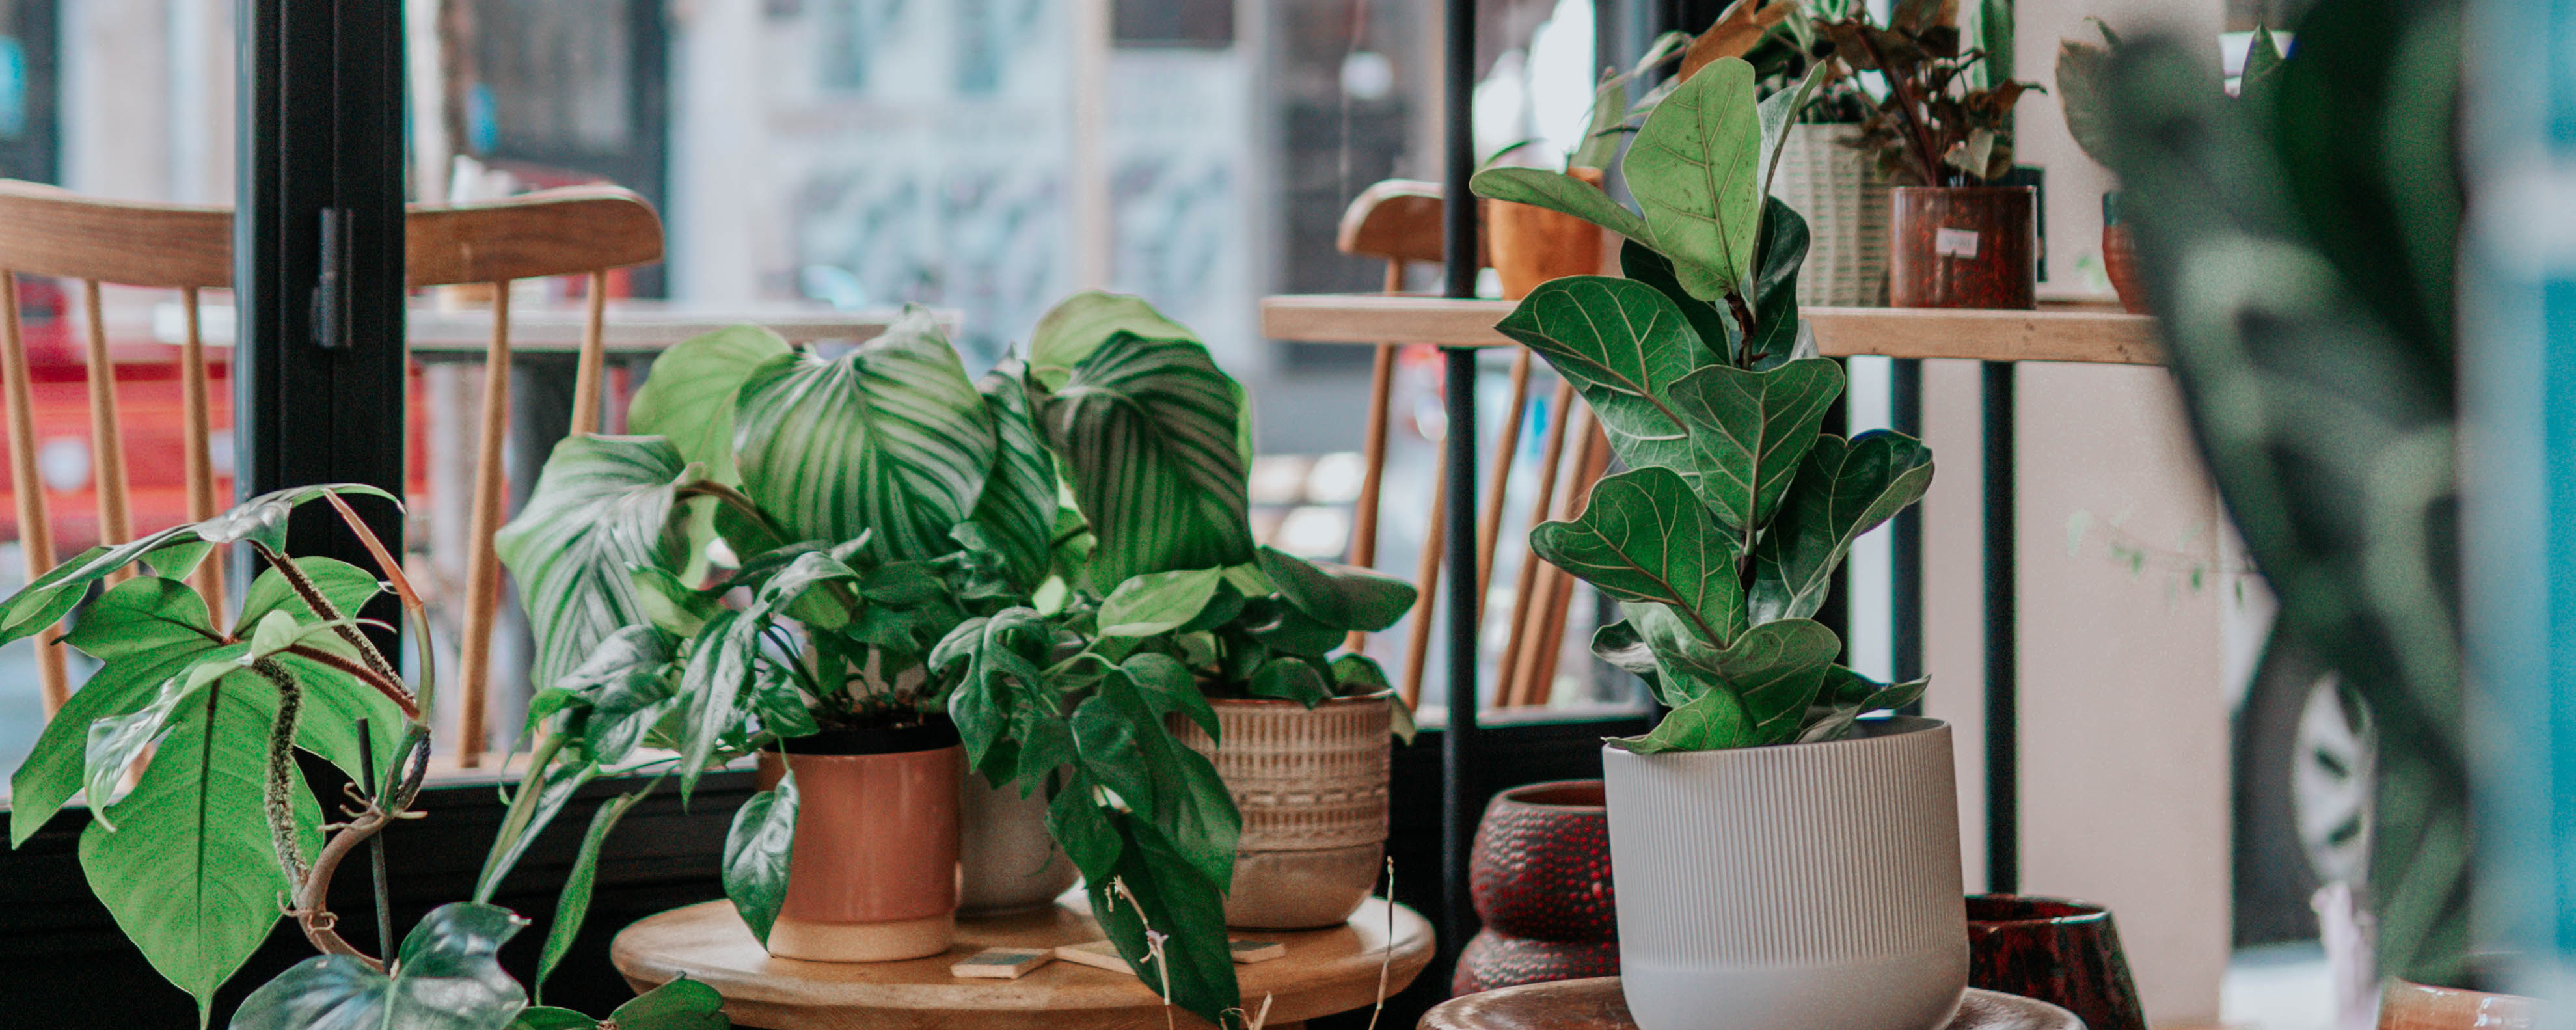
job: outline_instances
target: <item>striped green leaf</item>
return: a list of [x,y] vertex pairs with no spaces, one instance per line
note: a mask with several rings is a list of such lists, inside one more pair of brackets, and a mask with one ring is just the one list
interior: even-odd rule
[[1245,462],[1234,437],[1240,409],[1234,384],[1195,342],[1149,340],[1121,331],[1082,358],[1063,387],[1044,400],[1043,430],[1056,455],[1069,466],[1075,499],[1098,538],[1090,558],[1090,578],[1094,584],[1116,584],[1145,573],[1236,565],[1252,559]]
[[957,530],[963,542],[1001,555],[1013,582],[1025,591],[1034,590],[1049,572],[1051,535],[1059,503],[1054,461],[1039,433],[1024,362],[1007,358],[976,382],[994,422],[998,449],[990,475],[968,523]]
[[686,460],[705,464],[708,479],[729,485],[739,484],[734,457],[734,410],[738,388],[756,367],[793,349],[779,336],[766,328],[746,324],[688,339],[656,357],[649,377],[633,400],[628,419],[629,430],[636,434],[668,437]]
[[887,333],[830,362],[805,352],[776,356],[754,369],[741,388],[735,412],[737,458],[743,491],[795,541],[845,542],[871,531],[870,552],[886,560],[926,559],[957,550],[952,531],[974,511],[997,452],[995,418],[927,309],[912,307]]
[[495,537],[497,554],[516,579],[536,644],[530,680],[540,688],[551,687],[621,627],[645,623],[649,619],[628,567],[633,564],[676,570],[685,559],[686,537],[677,500],[679,489],[696,481],[698,473],[668,440],[658,437],[588,436],[560,441],[544,468],[524,510]]

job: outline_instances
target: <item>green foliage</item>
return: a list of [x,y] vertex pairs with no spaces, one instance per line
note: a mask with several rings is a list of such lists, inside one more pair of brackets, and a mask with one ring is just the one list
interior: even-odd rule
[[[1723,57],[1706,66],[1656,108],[1623,168],[1644,216],[1573,193],[1539,173],[1481,174],[1473,185],[1481,195],[1539,203],[1602,223],[1642,224],[1623,250],[1624,280],[1582,275],[1548,282],[1531,292],[1497,328],[1543,356],[1591,405],[1627,471],[1599,480],[1579,518],[1540,525],[1531,534],[1532,551],[1620,601],[1628,618],[1596,632],[1595,653],[1646,679],[1673,713],[1646,735],[1611,742],[1640,754],[1835,740],[1864,712],[1909,701],[1922,686],[1846,692],[1841,685],[1867,681],[1834,664],[1842,643],[1812,616],[1854,539],[1920,497],[1932,474],[1929,452],[1911,438],[1875,432],[1850,441],[1821,432],[1823,416],[1845,387],[1840,366],[1816,356],[1797,312],[1796,281],[1809,239],[1802,217],[1765,193],[1762,181],[1788,126],[1825,73],[1819,67],[1768,102],[1754,103],[1751,66]],[[1264,665],[1263,680],[1275,696],[1303,696],[1313,689],[1293,667]],[[1937,6],[1908,1],[1895,17],[1904,33],[1930,33]]]
[[1092,583],[1117,583],[1145,573],[1236,564],[1251,557],[1245,460],[1233,437],[1240,407],[1238,391],[1195,341],[1149,340],[1120,330],[1076,362],[1063,386],[1048,393],[1041,412],[1048,442],[1067,469],[1072,490],[1097,539],[1087,571]]
[[2460,5],[2362,0],[2315,6],[2295,27],[2296,48],[2282,60],[2249,60],[2243,101],[2226,100],[2187,41],[2131,38],[2112,52],[2105,77],[2112,154],[2134,224],[2140,263],[2204,457],[2250,554],[2281,602],[2274,646],[2294,646],[2333,667],[2368,707],[2378,742],[2369,888],[2376,911],[2381,974],[2436,984],[2460,984],[2472,944],[2467,746],[2459,639],[2457,451],[2460,443],[2454,305],[2463,198],[2457,178]]
[[725,892],[756,938],[765,943],[786,897],[799,800],[792,771],[774,789],[756,794],[737,811],[727,837],[722,866],[722,880]]
[[2014,165],[2009,119],[2021,96],[2036,85],[2011,80],[2009,9],[1982,5],[1986,23],[1982,39],[1965,40],[1948,3],[1910,1],[1898,4],[1885,26],[1871,23],[1862,9],[1814,26],[1827,45],[1821,50],[1855,72],[1879,72],[1887,82],[1886,94],[1864,121],[1863,147],[1879,152],[1879,167],[1899,184],[1930,186],[1970,186],[2003,177]]
[[704,467],[689,463],[669,441],[658,437],[575,436],[560,443],[548,459],[524,510],[495,536],[495,552],[517,578],[536,647],[529,678],[536,684],[551,686],[621,627],[645,621],[646,611],[628,569],[634,565],[675,570],[685,559],[686,536],[678,517],[683,493],[698,482]]

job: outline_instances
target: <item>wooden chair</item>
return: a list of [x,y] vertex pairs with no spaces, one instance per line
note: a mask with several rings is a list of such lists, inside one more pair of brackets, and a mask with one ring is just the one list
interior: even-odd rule
[[[1385,293],[1401,293],[1406,263],[1442,260],[1442,188],[1436,183],[1390,179],[1367,188],[1346,209],[1336,243],[1342,251],[1386,260]],[[1573,591],[1560,570],[1531,559],[1522,563],[1515,588],[1514,621],[1502,662],[1496,697],[1503,704],[1545,703],[1544,670],[1554,668]],[[1530,525],[1545,521],[1554,499],[1570,423],[1583,421],[1568,500],[1556,517],[1570,517],[1606,465],[1607,454],[1587,409],[1579,409],[1570,383],[1559,381],[1548,409],[1551,415]],[[1477,541],[1478,599],[1488,591],[1520,432],[1528,414],[1532,353],[1517,350],[1510,375],[1512,393],[1481,508]],[[1374,564],[1396,345],[1376,347],[1364,456],[1364,479],[1354,518],[1351,562],[1366,568]],[[1446,545],[1446,519],[1435,514],[1428,528],[1415,579],[1421,593],[1414,607],[1400,686],[1408,703],[1419,702]],[[1435,462],[1431,510],[1440,513],[1447,503],[1446,448]],[[1355,652],[1364,645],[1366,635],[1353,633],[1346,645]],[[1480,234],[1478,266],[1490,263]]]
[[[20,274],[79,280],[85,324],[84,356],[100,543],[113,544],[133,539],[133,518],[113,361],[108,349],[100,301],[101,283],[180,290],[186,327],[180,353],[187,506],[190,519],[207,519],[218,512],[211,453],[211,402],[198,308],[201,290],[230,287],[232,279],[232,221],[229,209],[105,200],[33,183],[0,179],[0,381],[5,381],[10,469],[26,577],[31,581],[54,566],[54,529],[39,468],[33,388],[17,288]],[[45,710],[49,716],[67,700],[69,691],[57,628],[37,636],[38,671]],[[208,559],[190,579],[214,612],[224,610],[222,562]]]
[[664,253],[662,227],[652,207],[631,191],[602,185],[553,189],[500,200],[411,208],[406,223],[408,285],[416,287],[488,283],[492,288],[493,331],[486,356],[485,383],[473,492],[461,639],[459,761],[465,768],[479,765],[485,747],[491,640],[500,598],[501,576],[492,541],[506,517],[507,494],[502,455],[509,426],[509,287],[514,280],[569,275],[587,275],[587,320],[577,366],[571,432],[591,433],[599,431],[605,297],[609,270],[659,261]]

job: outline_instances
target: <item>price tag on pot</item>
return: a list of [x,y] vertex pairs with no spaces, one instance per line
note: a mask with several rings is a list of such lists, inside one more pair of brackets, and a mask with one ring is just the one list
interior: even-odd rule
[[1979,233],[1973,230],[1945,228],[1935,230],[1934,249],[1937,256],[1967,259],[1974,259],[1979,255],[1981,239]]

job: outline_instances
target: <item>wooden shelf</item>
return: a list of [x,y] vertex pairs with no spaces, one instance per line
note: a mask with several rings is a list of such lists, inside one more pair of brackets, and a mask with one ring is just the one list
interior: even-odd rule
[[[2165,359],[2153,319],[2089,305],[2047,306],[2036,311],[1806,307],[1800,313],[1813,327],[1820,351],[1825,355],[2162,365]],[[1289,295],[1267,297],[1261,301],[1262,331],[1270,339],[1333,343],[1419,343],[1467,347],[1510,346],[1514,343],[1492,327],[1514,308],[1515,302],[1384,295]]]

